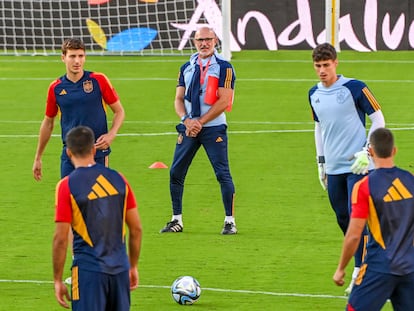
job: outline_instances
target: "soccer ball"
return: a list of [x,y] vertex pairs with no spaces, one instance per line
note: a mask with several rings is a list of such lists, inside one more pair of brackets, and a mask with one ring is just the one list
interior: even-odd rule
[[171,293],[174,300],[178,303],[182,305],[191,305],[199,299],[201,292],[201,288],[199,282],[194,278],[190,276],[181,276],[174,281],[171,287]]

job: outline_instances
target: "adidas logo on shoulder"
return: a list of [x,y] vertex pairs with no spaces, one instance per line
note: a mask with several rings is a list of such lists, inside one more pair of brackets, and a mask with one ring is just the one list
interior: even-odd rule
[[403,184],[399,178],[396,178],[392,183],[383,199],[384,199],[384,202],[388,202],[397,201],[405,199],[409,199],[413,197],[412,195],[408,190]]
[[118,192],[114,186],[102,175],[101,175],[96,179],[96,183],[92,186],[92,189],[88,196],[88,200],[92,200],[109,196],[116,195],[118,194]]

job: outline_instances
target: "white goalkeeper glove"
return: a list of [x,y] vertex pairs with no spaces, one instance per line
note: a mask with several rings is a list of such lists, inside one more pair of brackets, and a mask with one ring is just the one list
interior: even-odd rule
[[326,173],[325,160],[324,156],[319,156],[317,157],[318,171],[319,177],[319,181],[323,190],[326,190],[327,188],[327,177]]
[[354,158],[355,160],[351,167],[351,171],[355,174],[363,175],[368,173],[368,169],[370,161],[370,155],[368,150],[366,147],[362,147],[364,148],[360,151],[354,154]]

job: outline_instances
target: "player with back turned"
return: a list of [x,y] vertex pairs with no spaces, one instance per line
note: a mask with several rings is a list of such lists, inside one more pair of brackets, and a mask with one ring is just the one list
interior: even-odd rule
[[358,246],[361,235],[367,224],[369,230],[369,241],[367,247],[367,253],[357,280],[349,298],[346,310],[351,311],[380,311],[389,298],[395,311],[408,311],[414,310],[414,198],[414,177],[412,173],[395,166],[394,161],[396,150],[392,133],[389,129],[380,128],[371,133],[368,149],[375,165],[375,170],[354,185],[352,197],[352,210],[351,219],[344,239],[342,252],[337,269],[333,277],[334,282],[341,287],[344,283],[345,269]]
[[[130,291],[136,288],[139,284],[138,263],[140,253],[142,236],[142,227],[134,194],[126,178],[116,171],[95,162],[94,157],[96,151],[94,134],[90,128],[83,126],[79,126],[70,130],[66,137],[67,147],[66,152],[76,168],[72,173],[60,180],[56,187],[56,193],[55,232],[53,240],[53,269],[55,293],[56,299],[62,307],[69,308],[68,299],[72,301],[72,310],[83,311],[99,311],[106,310],[126,311],[130,310]],[[73,243],[72,284],[71,299],[65,284],[62,280],[68,246],[68,233],[72,229],[74,238]]]
[[[347,230],[351,205],[351,193],[354,184],[364,176],[374,166],[370,163],[366,145],[367,141],[366,124],[366,115],[371,121],[371,126],[368,132],[368,137],[376,128],[384,127],[385,123],[379,104],[365,83],[359,80],[349,78],[337,74],[338,59],[335,48],[327,42],[315,47],[312,54],[313,65],[320,82],[309,90],[309,101],[315,123],[315,141],[318,165],[319,179],[323,189],[327,190],[330,203],[336,215],[338,225],[344,234]],[[345,292],[346,295],[351,292],[353,284],[358,274],[363,256],[364,240],[362,236],[360,246],[355,256],[355,266],[351,282]]]

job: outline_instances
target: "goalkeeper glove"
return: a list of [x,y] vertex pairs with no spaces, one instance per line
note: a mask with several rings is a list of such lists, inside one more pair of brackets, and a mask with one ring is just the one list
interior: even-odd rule
[[323,190],[326,190],[327,188],[327,177],[326,173],[325,160],[324,156],[318,156],[317,159],[319,179],[319,181]]
[[354,158],[355,160],[351,167],[351,171],[355,174],[367,174],[370,161],[370,155],[368,150],[366,147],[362,147],[364,148],[360,151],[354,154]]

